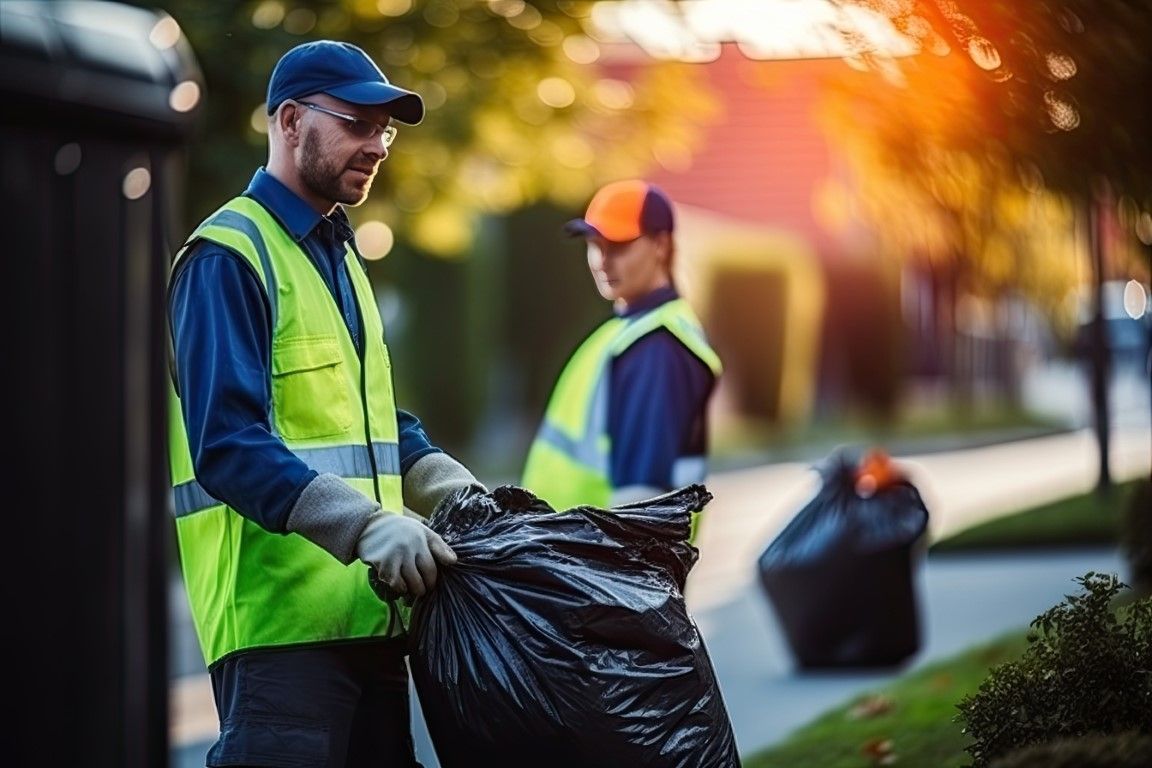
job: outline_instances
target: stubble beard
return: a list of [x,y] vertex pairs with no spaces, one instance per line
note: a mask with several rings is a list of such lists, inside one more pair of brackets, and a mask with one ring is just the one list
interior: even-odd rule
[[322,150],[320,141],[315,131],[309,131],[305,134],[302,146],[299,172],[302,182],[310,192],[322,199],[350,206],[357,206],[366,199],[371,186],[371,178],[362,188],[349,185],[343,182],[345,168],[336,162]]

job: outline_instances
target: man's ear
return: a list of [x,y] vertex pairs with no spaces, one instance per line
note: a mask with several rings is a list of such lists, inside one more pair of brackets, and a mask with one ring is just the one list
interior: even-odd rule
[[671,265],[673,249],[674,246],[672,233],[667,231],[661,232],[655,234],[658,243],[661,261],[667,266]]
[[296,103],[289,101],[285,101],[278,109],[274,116],[278,128],[287,141],[294,144],[299,140],[299,108]]

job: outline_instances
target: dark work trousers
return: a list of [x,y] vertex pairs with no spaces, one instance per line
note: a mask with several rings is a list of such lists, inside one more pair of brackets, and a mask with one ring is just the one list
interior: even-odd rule
[[416,760],[411,730],[409,692],[404,639],[396,639],[324,644],[286,649],[266,649],[237,653],[213,665],[210,671],[221,730],[219,738],[207,755],[207,765],[253,768],[422,768]]

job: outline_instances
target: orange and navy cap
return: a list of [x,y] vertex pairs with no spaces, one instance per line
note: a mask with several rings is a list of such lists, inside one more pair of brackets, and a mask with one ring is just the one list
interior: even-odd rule
[[624,180],[607,184],[594,195],[583,218],[570,220],[563,228],[571,236],[598,235],[611,242],[629,242],[645,234],[673,231],[674,225],[672,205],[665,193],[654,185],[642,180]]

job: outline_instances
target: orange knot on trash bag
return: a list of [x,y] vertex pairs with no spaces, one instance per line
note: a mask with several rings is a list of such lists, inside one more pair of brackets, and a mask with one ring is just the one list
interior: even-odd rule
[[855,489],[857,494],[863,498],[867,498],[903,479],[902,475],[895,466],[887,452],[881,449],[872,448],[861,459],[855,471]]

